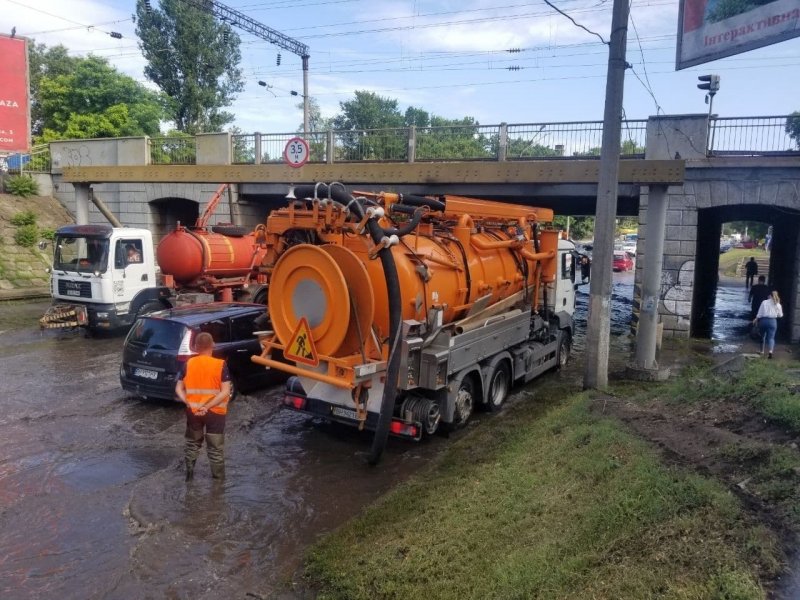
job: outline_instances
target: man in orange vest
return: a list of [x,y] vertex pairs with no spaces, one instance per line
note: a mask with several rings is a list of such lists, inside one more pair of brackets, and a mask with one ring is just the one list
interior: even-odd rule
[[210,334],[203,332],[198,335],[195,341],[195,349],[198,354],[187,361],[186,366],[176,385],[176,396],[186,404],[187,425],[185,439],[186,481],[193,479],[195,463],[201,450],[204,434],[207,444],[207,452],[213,478],[221,480],[225,477],[224,454],[224,430],[228,402],[231,392],[230,376],[225,361],[213,357],[214,340]]

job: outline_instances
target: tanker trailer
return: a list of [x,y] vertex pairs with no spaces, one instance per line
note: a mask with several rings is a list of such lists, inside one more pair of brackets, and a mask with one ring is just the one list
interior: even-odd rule
[[[272,329],[261,334],[263,352],[252,361],[291,374],[282,403],[288,408],[376,432],[369,461],[377,462],[389,435],[416,440],[441,428],[463,427],[475,409],[499,410],[514,382],[527,381],[566,362],[571,348],[574,301],[574,246],[545,224],[552,222],[552,210],[453,196],[430,197],[389,194],[348,193],[341,184],[320,184],[292,189],[288,206],[272,212],[256,234],[265,252],[261,272],[269,278],[268,307]],[[281,350],[290,365],[276,361],[271,354]]]

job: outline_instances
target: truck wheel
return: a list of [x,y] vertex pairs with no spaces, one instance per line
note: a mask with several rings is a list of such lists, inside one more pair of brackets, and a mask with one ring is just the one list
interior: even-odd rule
[[562,331],[561,341],[558,350],[558,358],[557,369],[561,369],[565,367],[569,361],[571,350],[571,335],[566,331]]
[[139,309],[136,314],[137,319],[140,317],[153,312],[164,309],[166,307],[158,301],[149,301],[142,305]]
[[475,394],[473,380],[468,376],[462,380],[456,396],[454,409],[453,424],[453,429],[461,428],[465,426],[471,415],[474,407],[474,400]]
[[487,410],[493,412],[499,410],[503,404],[508,394],[510,387],[510,370],[506,361],[502,360],[497,365],[491,375],[489,382],[488,398],[485,406]]

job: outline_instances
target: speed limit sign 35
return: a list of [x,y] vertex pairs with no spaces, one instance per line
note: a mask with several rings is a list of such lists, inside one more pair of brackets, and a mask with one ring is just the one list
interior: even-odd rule
[[299,137],[294,137],[289,140],[286,145],[284,151],[284,162],[291,167],[296,168],[302,167],[309,160],[309,147],[307,141]]

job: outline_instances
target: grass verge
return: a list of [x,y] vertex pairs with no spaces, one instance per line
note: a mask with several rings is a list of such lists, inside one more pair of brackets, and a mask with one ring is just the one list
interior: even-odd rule
[[[736,498],[717,482],[661,464],[653,449],[624,431],[618,422],[590,415],[588,396],[576,393],[543,415],[525,403],[513,407],[450,445],[439,462],[399,487],[356,519],[313,546],[307,558],[306,573],[319,598],[621,598],[763,598],[760,577],[772,577],[779,560],[776,539],[767,529],[747,521]],[[551,381],[538,389],[543,398],[560,383]]]

